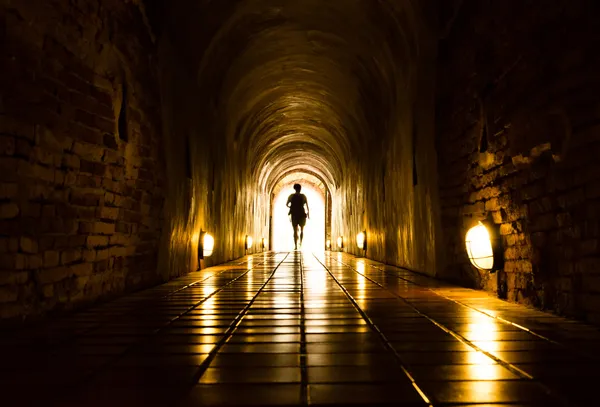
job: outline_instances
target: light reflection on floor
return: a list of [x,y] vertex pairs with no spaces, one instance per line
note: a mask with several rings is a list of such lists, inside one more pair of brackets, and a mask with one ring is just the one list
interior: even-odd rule
[[[59,405],[122,405],[124,392],[133,397],[126,405],[222,405],[273,404],[300,405],[304,403],[348,405],[403,404],[426,405],[425,398],[435,405],[555,405],[556,393],[580,399],[587,397],[585,382],[597,371],[595,363],[549,341],[456,302],[474,297],[466,290],[464,298],[454,291],[452,300],[435,293],[439,283],[397,268],[392,277],[382,265],[340,253],[322,253],[316,257],[307,253],[293,252],[251,256],[242,268],[239,262],[223,267],[203,270],[156,288],[82,312],[52,327],[67,326],[72,336],[59,351],[62,363],[43,364],[34,370],[23,370],[22,363],[32,353],[23,342],[3,358],[3,383],[11,383],[4,393],[9,401],[11,392],[35,400],[37,393],[23,391],[35,385],[69,386],[53,394],[65,395]],[[490,314],[507,316],[502,300],[489,300],[483,309]],[[38,350],[49,330],[26,336]],[[83,374],[76,374],[79,364],[94,374],[77,390]],[[87,366],[91,358],[104,358],[102,364]],[[91,331],[82,329],[83,324],[93,323]],[[52,396],[45,392],[43,401],[47,404]],[[522,315],[534,312],[520,307]]]

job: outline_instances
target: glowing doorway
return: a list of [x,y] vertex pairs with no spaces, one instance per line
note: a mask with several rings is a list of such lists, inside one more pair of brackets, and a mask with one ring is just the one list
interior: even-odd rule
[[[304,231],[304,238],[302,247],[302,251],[321,252],[324,250],[325,242],[325,198],[323,192],[309,184],[305,183],[299,182],[302,186],[301,192],[306,196],[310,210],[310,219],[307,219]],[[275,198],[273,202],[273,225],[272,248],[275,251],[289,251],[294,250],[293,231],[290,219],[288,215],[289,208],[286,207],[288,196],[294,192],[291,184],[282,189]]]

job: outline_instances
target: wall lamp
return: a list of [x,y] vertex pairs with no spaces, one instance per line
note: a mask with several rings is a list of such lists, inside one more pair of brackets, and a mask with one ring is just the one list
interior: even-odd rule
[[489,221],[480,221],[474,226],[467,231],[465,239],[467,254],[472,265],[481,270],[485,270],[493,273],[503,268],[504,264],[503,248],[498,226]]
[[253,244],[253,240],[252,236],[246,235],[245,240],[245,250],[249,250],[251,249]]
[[337,245],[340,250],[344,250],[343,249],[344,240],[342,236],[339,236],[337,239]]
[[208,233],[204,231],[200,231],[198,242],[198,270],[200,270],[200,261],[206,257],[210,257],[213,253],[214,247],[215,242],[213,236]]
[[356,240],[358,248],[366,252],[367,246],[366,230],[362,232],[358,233],[356,237]]
[[332,240],[328,239],[326,241],[326,250],[328,250],[328,252],[331,248],[331,241]]

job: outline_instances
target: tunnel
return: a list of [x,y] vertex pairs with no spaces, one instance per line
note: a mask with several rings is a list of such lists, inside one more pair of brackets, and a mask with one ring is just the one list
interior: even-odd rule
[[[0,0],[0,391],[7,405],[122,406],[271,405],[566,406],[593,405],[596,398],[588,379],[595,376],[600,323],[600,4],[595,0]],[[295,184],[299,184],[309,207],[301,244],[295,247],[292,225],[298,224]]]

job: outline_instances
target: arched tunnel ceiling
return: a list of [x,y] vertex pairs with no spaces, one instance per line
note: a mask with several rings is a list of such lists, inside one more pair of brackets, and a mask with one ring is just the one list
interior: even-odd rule
[[402,0],[191,0],[187,2],[170,2],[171,22],[175,38],[197,68],[198,82],[207,104],[201,108],[214,114],[212,129],[234,149],[235,159],[245,163],[256,181],[266,192],[280,175],[294,168],[315,172],[322,177],[330,189],[338,185],[348,162],[355,159],[367,148],[382,148],[381,141],[397,108],[397,100],[411,79],[414,67],[411,63],[418,54],[417,24],[422,24],[419,7],[427,3]]

